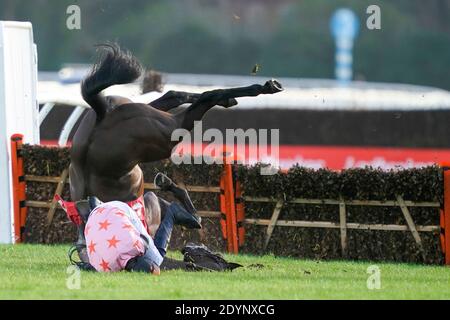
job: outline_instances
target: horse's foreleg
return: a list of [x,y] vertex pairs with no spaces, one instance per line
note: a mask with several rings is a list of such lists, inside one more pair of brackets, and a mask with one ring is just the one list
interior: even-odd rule
[[257,96],[261,94],[273,94],[282,91],[283,89],[280,83],[274,80],[271,80],[262,85],[257,84],[245,87],[232,88],[228,89],[221,89],[209,91],[202,93],[195,103],[194,102],[191,106],[175,115],[175,117],[178,122],[179,127],[190,130],[194,127],[194,121],[201,120],[204,115],[208,110],[224,101],[229,101],[233,102],[233,105],[237,103],[234,99],[240,97],[253,96]]

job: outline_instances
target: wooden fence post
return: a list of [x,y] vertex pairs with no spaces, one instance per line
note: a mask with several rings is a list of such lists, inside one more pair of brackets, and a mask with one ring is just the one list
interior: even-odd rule
[[[61,175],[54,195],[57,195],[61,196],[68,177],[68,169],[64,169]],[[51,225],[58,203],[55,197],[56,196],[54,196],[51,203],[47,216],[46,226],[48,229]]]
[[279,216],[282,208],[284,204],[284,200],[278,200],[275,206],[273,213],[266,231],[266,237],[264,245],[264,250],[266,250],[270,240],[275,227],[278,221]]
[[346,211],[346,206],[344,201],[341,196],[339,206],[339,215],[340,227],[341,247],[342,255],[345,259],[347,256],[347,232]]
[[411,232],[414,239],[421,253],[424,262],[426,261],[426,257],[425,252],[421,238],[416,228],[415,224],[409,211],[403,199],[400,195],[397,195],[397,201],[403,214],[408,226],[408,228]]

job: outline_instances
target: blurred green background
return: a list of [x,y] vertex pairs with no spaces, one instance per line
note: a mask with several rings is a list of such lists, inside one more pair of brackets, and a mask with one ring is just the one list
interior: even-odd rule
[[[329,30],[329,20],[332,13],[337,7],[348,7],[353,9],[360,19],[361,29],[354,48],[354,75],[357,80],[410,83],[450,89],[450,0],[390,0],[386,1],[344,0],[331,1],[321,0],[151,0],[0,0],[0,20],[27,20],[33,23],[36,42],[38,46],[40,70],[58,70],[63,63],[91,63],[95,44],[107,41],[117,41],[134,52],[146,66],[169,72],[249,75],[255,63],[261,64],[260,75],[317,78],[334,78],[334,43]],[[366,25],[366,8],[373,3],[381,7],[381,30],[367,30]],[[81,7],[81,30],[68,30],[66,26],[66,9],[71,3]]]

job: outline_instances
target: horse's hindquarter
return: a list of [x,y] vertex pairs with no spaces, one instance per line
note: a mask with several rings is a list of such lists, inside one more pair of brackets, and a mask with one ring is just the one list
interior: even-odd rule
[[103,121],[96,125],[91,136],[86,158],[86,166],[89,170],[88,183],[89,194],[95,195],[104,201],[114,200],[129,201],[139,197],[143,192],[143,174],[138,164],[142,162],[159,160],[169,157],[171,149],[169,145],[170,136],[167,132],[170,125],[170,120],[166,114],[146,105],[136,104],[128,104],[119,106],[107,113]]
[[[124,142],[119,140],[104,130],[97,131],[96,114],[90,109],[83,118],[73,138],[71,150],[71,161],[69,173],[70,179],[70,191],[72,201],[77,201],[85,198],[90,195],[94,195],[104,201],[114,200],[127,201],[132,200],[143,194],[143,178],[142,172],[138,166],[132,164],[133,158],[125,155],[133,154],[132,150],[125,151]],[[112,129],[112,133],[117,130]]]
[[117,107],[107,115],[102,123],[99,124],[98,129],[104,131],[105,135],[97,134],[101,144],[111,141],[116,141],[120,148],[118,151],[126,151],[126,158],[134,158],[135,164],[145,162],[156,161],[169,158],[172,150],[171,136],[173,131],[177,128],[177,122],[173,115],[166,112],[160,111],[148,105],[135,103],[131,104],[125,104]]
[[88,194],[97,196],[103,201],[110,201],[114,200],[123,201],[131,201],[142,195],[143,174],[138,165],[138,161],[133,147],[126,134],[120,134],[119,129],[115,127],[109,130],[95,130],[92,137],[92,141],[87,152],[86,163],[86,167],[88,174],[87,179],[87,184]]
[[85,190],[86,195],[94,195],[105,201],[115,200],[130,201],[143,194],[143,175],[138,163],[161,160],[169,157],[171,149],[170,140],[171,133],[175,127],[175,122],[171,115],[143,104],[125,104],[115,108],[106,114],[104,119],[82,134],[82,153],[74,152],[79,157],[77,153],[83,154],[82,161],[74,159],[81,171],[83,171]]

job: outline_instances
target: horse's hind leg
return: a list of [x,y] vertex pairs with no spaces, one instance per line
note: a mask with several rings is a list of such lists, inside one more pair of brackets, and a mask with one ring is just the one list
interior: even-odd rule
[[[161,97],[149,103],[150,106],[162,111],[166,112],[183,104],[194,103],[200,98],[201,94],[177,91],[173,91],[169,91]],[[217,104],[224,107],[229,107],[238,103],[231,98],[230,100],[221,101]]]
[[281,84],[274,80],[271,80],[262,85],[257,84],[245,87],[241,87],[228,89],[221,89],[204,92],[197,100],[197,101],[185,110],[174,115],[179,127],[189,130],[192,130],[194,126],[194,121],[201,120],[205,113],[210,109],[221,102],[240,97],[253,96],[257,96],[261,94],[271,94],[279,92],[283,90]]
[[168,111],[181,105],[187,103],[193,103],[199,98],[200,94],[186,92],[176,91],[171,90],[159,98],[149,103],[150,106],[162,111]]

